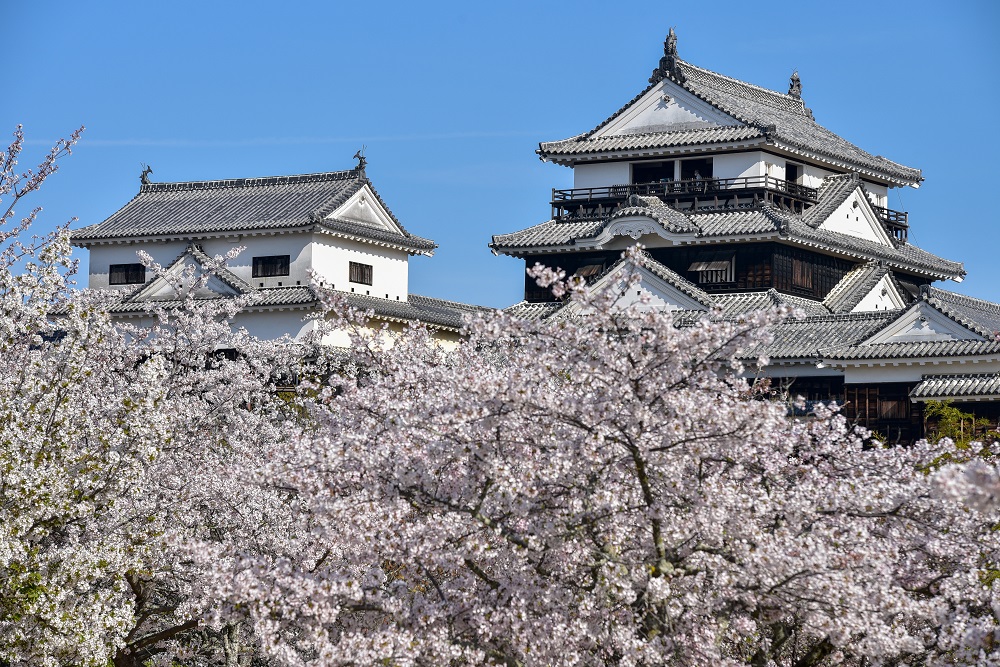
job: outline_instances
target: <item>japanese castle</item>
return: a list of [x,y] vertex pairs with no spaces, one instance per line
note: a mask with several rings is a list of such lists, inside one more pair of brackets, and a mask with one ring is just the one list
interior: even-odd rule
[[[591,130],[564,140],[540,143],[540,159],[573,169],[574,188],[552,191],[550,220],[519,231],[493,236],[492,251],[566,270],[596,286],[611,285],[623,264],[622,250],[639,242],[646,248],[638,293],[622,295],[631,301],[643,296],[650,306],[675,311],[675,322],[689,322],[711,311],[728,318],[784,303],[807,314],[776,326],[773,343],[748,353],[748,358],[766,357],[772,382],[810,400],[839,400],[846,415],[892,441],[909,441],[924,434],[923,403],[946,399],[997,424],[1000,413],[1000,306],[936,287],[938,281],[963,279],[963,264],[937,256],[908,242],[908,214],[887,208],[888,189],[921,184],[921,171],[868,153],[818,124],[803,101],[798,73],[792,75],[787,93],[775,92],[689,64],[680,58],[672,28],[647,86],[637,96]],[[524,299],[510,310],[531,318],[559,317],[564,305],[526,277]]]
[[[623,250],[640,242],[646,249],[634,268],[642,276],[637,292],[622,295],[671,312],[680,326],[706,315],[731,318],[776,305],[794,306],[806,315],[775,326],[773,343],[747,353],[748,359],[768,358],[765,374],[791,395],[842,402],[844,413],[892,442],[909,441],[925,434],[924,403],[945,399],[996,424],[1000,418],[1000,306],[936,287],[941,280],[961,281],[965,273],[962,263],[939,257],[908,242],[908,214],[887,207],[889,189],[921,184],[921,171],[870,154],[819,125],[803,101],[801,81],[795,72],[786,93],[772,91],[689,64],[679,57],[673,29],[647,87],[594,129],[564,140],[540,143],[540,159],[573,169],[574,188],[552,190],[550,219],[522,230],[493,236],[492,251],[563,269],[593,285],[611,287],[624,263]],[[444,342],[458,340],[463,317],[478,307],[408,293],[408,258],[432,254],[437,244],[407,231],[372,186],[359,153],[357,167],[345,171],[278,177],[168,183],[143,182],[137,195],[105,221],[72,232],[73,244],[90,249],[89,287],[116,290],[122,295],[111,309],[117,318],[147,318],[150,305],[177,300],[170,274],[213,266],[203,297],[251,294],[253,301],[233,322],[260,338],[302,337],[314,327],[322,305],[311,281],[341,294],[351,304],[374,312],[377,322],[398,328],[409,322],[425,322]],[[525,277],[524,299],[509,310],[528,319],[560,317],[565,305]],[[240,245],[246,249],[224,268],[215,269],[211,258]],[[159,276],[137,262],[136,250],[146,251],[165,271]],[[348,345],[346,336],[327,342]]]
[[[233,324],[264,340],[287,335],[298,341],[316,327],[322,299],[312,285],[314,276],[321,287],[337,292],[348,305],[374,313],[370,326],[396,329],[416,321],[424,323],[445,344],[457,342],[464,315],[478,307],[408,293],[408,259],[415,255],[431,256],[437,244],[407,231],[389,209],[365,174],[366,159],[358,154],[359,165],[350,170],[301,175],[209,181],[150,183],[144,173],[138,194],[104,222],[73,231],[72,243],[90,250],[89,287],[119,291],[122,298],[111,308],[114,318],[148,320],[151,307],[178,300],[174,279],[191,266],[210,275],[197,298],[249,295],[250,305],[234,317]],[[138,261],[136,252],[142,250],[164,269],[159,275]],[[211,258],[224,255],[238,246],[245,249],[220,269]],[[350,343],[346,332],[334,332],[324,341],[342,347]]]

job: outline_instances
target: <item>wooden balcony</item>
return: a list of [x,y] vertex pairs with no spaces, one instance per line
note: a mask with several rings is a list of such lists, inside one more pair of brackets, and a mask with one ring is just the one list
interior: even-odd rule
[[707,178],[605,186],[589,188],[553,189],[551,205],[553,218],[589,218],[607,215],[633,195],[658,197],[663,202],[681,210],[707,210],[745,208],[767,201],[798,214],[817,201],[817,189],[767,176],[730,178]]
[[[587,188],[553,189],[551,202],[553,219],[592,219],[607,216],[620,206],[624,206],[631,195],[655,197],[679,210],[719,210],[749,208],[767,201],[793,213],[801,213],[817,202],[818,191],[813,188],[768,176],[725,178],[707,178],[605,186]],[[888,233],[899,241],[906,242],[908,230],[908,213],[872,205]]]
[[908,213],[877,206],[873,205],[873,209],[881,218],[883,223],[890,235],[900,241],[907,242],[908,226]]

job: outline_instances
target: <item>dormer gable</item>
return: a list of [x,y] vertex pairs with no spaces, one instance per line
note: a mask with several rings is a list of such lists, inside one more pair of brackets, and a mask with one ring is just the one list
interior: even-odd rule
[[361,188],[333,211],[325,216],[325,220],[339,220],[363,225],[401,236],[407,236],[373,191],[369,184],[365,183]]
[[984,336],[962,325],[924,301],[916,303],[891,324],[860,345],[875,345],[891,343],[904,343],[958,341],[985,341]]
[[[855,178],[844,182],[854,186],[842,189],[847,190],[838,194],[839,204],[833,201],[824,206],[824,201],[806,213],[806,221],[819,229],[831,231],[874,242],[889,247],[895,247],[880,217],[875,211],[859,179]],[[833,177],[841,180],[845,177]]]
[[[191,285],[197,286],[193,297],[201,299],[232,297],[255,291],[253,287],[222,266],[220,261],[210,258],[196,245],[192,244],[167,267],[156,275],[125,300],[131,302],[153,302],[178,300],[187,296]],[[207,280],[199,280],[208,274]]]
[[666,79],[652,86],[642,95],[606,124],[596,130],[591,137],[596,139],[601,137],[681,131],[724,126],[734,126],[743,125],[738,120],[714,107],[670,80]]
[[[643,310],[676,311],[707,311],[714,305],[711,296],[672,270],[643,253],[638,261],[627,256],[618,261],[593,283],[589,289],[599,292],[605,290],[619,295],[613,307],[620,309],[625,309],[639,302],[645,302],[639,308]],[[570,316],[580,312],[580,306],[574,302],[561,311],[561,316]],[[631,272],[637,273],[639,280],[634,283],[627,278]]]

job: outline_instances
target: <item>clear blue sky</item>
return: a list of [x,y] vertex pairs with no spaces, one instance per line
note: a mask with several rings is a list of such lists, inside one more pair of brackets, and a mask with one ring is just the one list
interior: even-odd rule
[[641,90],[660,56],[667,27],[676,26],[682,59],[772,89],[784,91],[793,68],[801,72],[804,99],[820,123],[870,152],[924,170],[924,187],[890,192],[890,207],[910,211],[911,241],[936,254],[966,263],[966,283],[940,286],[1000,302],[997,264],[1000,218],[994,192],[999,188],[997,110],[1000,106],[1000,2],[875,2],[866,4],[707,2],[208,2],[38,2],[0,0],[7,48],[6,91],[0,109],[0,132],[22,122],[31,142],[27,167],[54,139],[86,124],[83,142],[34,201],[45,206],[40,230],[77,216],[79,226],[104,220],[137,193],[141,161],[152,165],[157,182],[305,173],[352,168],[354,152],[366,143],[370,178],[408,230],[439,242],[436,256],[411,260],[411,292],[499,307],[521,299],[524,262],[490,254],[489,237],[538,223],[548,218],[550,188],[571,186],[571,170],[537,160],[536,144],[589,130]]

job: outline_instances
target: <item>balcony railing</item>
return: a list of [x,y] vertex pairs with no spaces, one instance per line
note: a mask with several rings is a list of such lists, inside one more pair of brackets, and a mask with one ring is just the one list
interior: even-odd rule
[[553,217],[590,217],[599,215],[623,202],[631,195],[654,196],[665,202],[681,208],[736,208],[749,206],[756,202],[771,201],[798,213],[816,201],[817,189],[765,175],[733,178],[703,178],[605,186],[588,188],[556,189],[552,191]]
[[883,223],[890,234],[900,241],[907,241],[908,225],[908,213],[873,205],[873,209],[881,218]]
[[[765,175],[733,178],[706,178],[553,190],[551,203],[553,219],[582,219],[603,217],[625,202],[632,195],[656,197],[678,209],[707,210],[746,208],[765,201],[773,203],[795,213],[800,213],[817,202],[818,190],[813,188]],[[881,219],[888,233],[900,241],[906,242],[908,230],[908,213],[873,205],[873,209]]]

